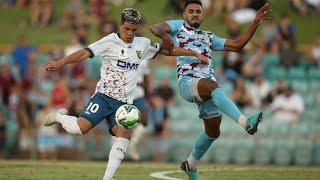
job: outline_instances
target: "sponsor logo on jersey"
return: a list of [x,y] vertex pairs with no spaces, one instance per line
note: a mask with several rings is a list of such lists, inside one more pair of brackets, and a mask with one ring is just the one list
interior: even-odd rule
[[136,51],[137,56],[140,60],[142,58],[142,54],[141,51]]
[[124,61],[118,60],[117,65],[119,67],[127,69],[134,70],[138,68],[139,66],[140,65],[136,63],[132,63]]

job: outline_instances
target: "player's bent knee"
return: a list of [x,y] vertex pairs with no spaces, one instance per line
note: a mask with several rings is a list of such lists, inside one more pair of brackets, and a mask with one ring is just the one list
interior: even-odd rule
[[77,121],[79,127],[82,133],[83,134],[84,134],[88,133],[91,128],[93,127],[92,123],[88,120],[84,118],[80,117],[79,117]]
[[219,128],[217,129],[212,130],[212,129],[207,131],[206,129],[206,134],[210,137],[214,138],[218,138],[220,135],[220,129]]
[[132,130],[130,129],[126,129],[118,125],[116,125],[116,126],[112,128],[112,130],[116,137],[122,137],[128,139],[130,139],[132,134]]

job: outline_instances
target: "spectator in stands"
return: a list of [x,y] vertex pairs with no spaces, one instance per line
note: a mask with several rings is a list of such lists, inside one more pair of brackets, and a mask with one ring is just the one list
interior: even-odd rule
[[280,21],[280,22],[277,28],[278,30],[279,36],[280,34],[280,39],[282,43],[289,44],[289,47],[295,48],[296,38],[296,27],[291,21],[287,15],[288,14],[282,14]]
[[0,105],[0,159],[4,158],[3,157],[6,143],[6,121],[4,115],[3,110]]
[[106,2],[105,0],[90,0],[88,1],[89,7],[89,12],[90,20],[94,22],[98,21],[99,22],[105,19],[107,15],[107,12],[105,8]]
[[0,64],[0,87],[2,92],[1,96],[2,94],[1,98],[4,105],[4,106],[8,107],[9,103],[9,99],[10,95],[12,92],[12,88],[15,86],[16,82],[16,81],[13,75],[7,62],[3,61]]
[[235,52],[224,52],[223,61],[223,65],[222,67],[223,71],[223,75],[227,78],[232,81],[235,81],[238,77],[243,75],[244,57],[244,52],[237,53]]
[[52,108],[57,109],[61,108],[62,107],[66,107],[68,103],[67,101],[69,96],[70,96],[70,90],[68,85],[67,78],[66,76],[61,76],[54,86],[52,90],[52,94],[51,101]]
[[168,12],[172,12],[173,9],[175,14],[179,14],[183,12],[184,8],[184,0],[168,0],[165,8],[164,9],[164,14],[167,14]]
[[279,124],[292,124],[296,123],[299,119],[304,110],[304,101],[302,97],[294,92],[294,91],[291,86],[287,86],[282,94],[276,96],[272,104],[271,103],[271,108],[274,113],[273,114],[272,121],[274,125]]
[[78,50],[83,49],[84,47],[80,42],[79,38],[76,36],[78,35],[72,34],[71,39],[71,44],[67,46],[66,47],[64,51],[64,56],[67,56]]
[[280,63],[283,67],[288,68],[298,65],[301,58],[301,53],[293,46],[288,41],[284,41],[282,44],[282,48],[280,52]]
[[20,74],[21,78],[22,77],[26,75],[28,69],[29,63],[28,57],[29,53],[35,51],[35,47],[29,44],[27,38],[23,35],[21,36],[20,36],[18,41],[18,45],[13,49],[12,54],[14,60],[15,66],[16,64],[19,70]]
[[160,161],[164,160],[166,153],[168,149],[168,144],[167,140],[169,132],[169,118],[168,109],[170,105],[174,102],[174,93],[172,88],[170,87],[168,78],[164,77],[161,81],[161,82],[160,86],[155,89],[150,98],[151,107],[151,111],[150,111],[152,123],[154,126],[153,136],[155,140],[152,142],[156,143],[154,145],[154,155],[153,159],[156,161]]
[[292,7],[294,11],[302,15],[308,15],[309,13],[309,9],[308,5],[303,1],[305,0],[290,0],[289,2],[291,7]]
[[275,98],[280,95],[285,91],[286,88],[287,90],[287,85],[285,81],[283,80],[285,79],[279,79],[278,78],[276,87],[272,88],[268,94],[262,102],[262,107],[269,107],[270,104],[272,104]]
[[54,1],[52,0],[32,0],[31,3],[31,21],[32,25],[37,25],[35,24],[42,26],[46,26],[52,21],[53,15]]
[[82,45],[86,45],[87,43],[87,38],[90,26],[89,25],[86,18],[85,19],[84,15],[79,15],[75,17],[73,23],[71,25],[71,29],[73,34],[74,34],[78,37],[79,41]]
[[262,106],[262,102],[268,95],[271,90],[271,88],[270,84],[266,81],[265,80],[262,75],[257,75],[254,79],[254,81],[252,85],[251,85],[249,89],[251,97],[252,97],[252,105],[256,107],[260,107]]
[[263,37],[266,50],[269,51],[271,47],[272,44],[277,42],[279,37],[278,34],[277,28],[275,23],[274,23],[273,19],[270,19],[266,24],[266,26],[264,26],[262,32],[263,30]]
[[250,79],[250,80],[255,78],[257,76],[261,75],[264,71],[264,63],[263,58],[265,54],[264,48],[262,42],[256,42],[252,45],[255,47],[252,51],[253,54],[252,55],[246,62],[243,67],[243,73],[245,78]]
[[67,26],[71,26],[74,22],[75,18],[79,16],[81,17],[84,13],[84,10],[83,5],[81,0],[69,0],[69,1],[65,7],[64,10],[63,17],[62,21],[63,25]]
[[109,17],[111,16],[107,17],[103,19],[99,22],[99,30],[100,38],[104,37],[112,33],[112,32],[116,32],[117,30],[118,25],[117,24],[113,17]]
[[56,126],[43,126],[43,124],[42,120],[45,114],[49,113],[50,109],[49,105],[47,104],[38,109],[36,113],[35,117],[37,133],[37,138],[38,158],[41,159],[57,159],[57,149],[58,127]]
[[312,48],[311,52],[311,56],[313,61],[316,65],[320,67],[320,33],[318,33],[315,39],[315,43]]
[[234,88],[232,93],[231,94],[231,98],[235,103],[238,107],[242,108],[253,105],[252,104],[252,98],[249,92],[245,86],[245,80],[244,78],[240,76],[235,82]]

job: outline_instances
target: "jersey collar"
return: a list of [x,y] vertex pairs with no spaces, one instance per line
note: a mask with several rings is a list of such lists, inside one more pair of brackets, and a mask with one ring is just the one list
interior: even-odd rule
[[120,37],[120,33],[116,32],[118,33],[115,33],[117,38],[121,44],[128,47],[128,48],[132,48],[132,44],[133,44],[135,37],[134,38],[132,42],[132,43],[127,43],[123,41]]

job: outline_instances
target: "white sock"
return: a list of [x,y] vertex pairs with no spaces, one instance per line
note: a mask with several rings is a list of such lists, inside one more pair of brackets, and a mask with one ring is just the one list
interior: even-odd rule
[[191,154],[187,159],[187,161],[189,165],[189,169],[195,169],[196,167],[197,161]]
[[73,116],[64,115],[62,114],[58,114],[56,118],[57,122],[59,122],[62,126],[68,133],[77,135],[81,135],[82,133],[79,126],[78,127],[77,121],[77,117]]
[[104,175],[103,180],[108,180],[112,178],[117,169],[124,157],[126,151],[128,147],[129,141],[128,139],[120,137],[118,137],[112,147],[109,154],[109,159],[108,163],[107,168]]
[[146,128],[141,124],[139,124],[133,131],[132,136],[130,140],[130,146],[136,146],[139,142],[142,136],[146,131]]
[[246,117],[243,115],[241,115],[237,121],[240,126],[241,126],[245,129],[247,129],[247,117]]

